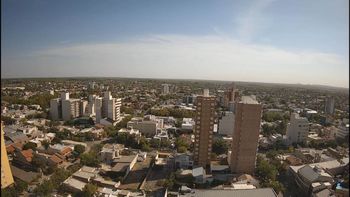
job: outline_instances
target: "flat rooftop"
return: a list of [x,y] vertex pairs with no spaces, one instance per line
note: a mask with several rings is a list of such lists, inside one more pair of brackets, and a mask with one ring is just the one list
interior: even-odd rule
[[186,197],[219,197],[217,196],[224,197],[277,197],[277,195],[272,188],[261,188],[257,189],[244,189],[238,190],[224,189],[226,190],[218,189],[202,189],[204,190],[196,189],[192,190],[193,192],[194,193],[189,193],[182,195],[178,195],[181,197],[181,196]]
[[259,104],[256,99],[251,96],[242,96],[241,99],[240,103],[249,104]]

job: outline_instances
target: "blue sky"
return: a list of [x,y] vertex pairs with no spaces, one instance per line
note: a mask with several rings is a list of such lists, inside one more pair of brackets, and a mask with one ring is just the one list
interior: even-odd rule
[[348,58],[349,44],[349,2],[345,0],[319,0],[307,1],[283,0],[221,1],[185,0],[170,1],[106,0],[101,1],[93,0],[58,1],[50,0],[3,0],[2,5],[2,33],[1,42],[2,54],[1,59],[2,77],[37,77],[80,76],[131,77],[211,79],[238,81],[257,81],[265,82],[317,84],[348,87],[349,79],[349,62]]

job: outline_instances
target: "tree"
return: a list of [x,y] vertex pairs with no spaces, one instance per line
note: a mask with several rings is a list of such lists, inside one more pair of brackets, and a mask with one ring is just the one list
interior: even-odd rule
[[84,153],[80,155],[80,159],[81,159],[80,161],[82,165],[86,165],[92,167],[97,167],[99,163],[98,159],[97,158],[97,154],[93,152],[88,152],[90,153]]
[[276,133],[276,127],[273,125],[271,126],[267,124],[263,124],[265,125],[262,125],[262,132],[264,136],[269,136],[275,133]]
[[1,120],[3,121],[4,125],[11,125],[16,123],[16,119],[14,119],[10,117],[1,115]]
[[23,145],[23,150],[28,150],[29,149],[36,150],[37,145],[36,144],[32,142],[29,142]]
[[261,178],[263,182],[269,181],[271,180],[275,180],[276,178],[277,172],[277,168],[276,170],[275,166],[269,164],[269,162],[259,156],[258,155],[257,160],[256,175]]
[[15,197],[20,196],[20,194],[28,188],[28,184],[25,182],[18,179],[19,180],[15,180],[15,185],[13,186],[8,187],[3,189],[1,189],[1,196],[4,197]]
[[77,156],[79,156],[83,153],[85,152],[85,146],[78,144],[74,146],[74,150],[77,154]]
[[187,150],[188,149],[184,146],[180,146],[177,148],[177,152],[181,153],[185,153]]
[[42,141],[42,147],[43,145],[46,150],[47,150],[50,144],[47,140],[43,140],[45,141]]
[[54,186],[51,180],[44,180],[43,182],[34,189],[34,194],[35,192],[36,196],[49,196],[52,192],[54,188]]
[[166,179],[163,186],[169,189],[171,189],[173,186],[175,182],[175,174],[172,172],[168,178],[169,179]]
[[121,121],[115,126],[116,130],[120,130],[121,128],[125,128],[127,127],[127,123],[132,119],[132,116],[128,115],[130,116],[126,116],[121,120],[123,121]]
[[152,138],[150,141],[150,146],[153,148],[159,148],[160,146],[160,140],[158,139]]
[[128,138],[127,133],[118,133],[116,141],[118,142],[116,143],[122,144],[126,144],[127,138]]
[[97,185],[96,185],[89,183],[87,184],[86,184],[82,191],[83,192],[79,192],[81,193],[76,196],[78,196],[81,197],[79,196],[84,197],[93,197],[95,193],[96,193],[98,188]]
[[218,155],[222,154],[227,152],[228,148],[228,146],[226,142],[222,139],[217,139],[219,140],[215,140],[213,144],[213,152],[217,154]]
[[266,183],[264,183],[263,182],[262,187],[268,187],[273,188],[276,193],[279,194],[280,192],[284,192],[285,190],[284,185],[277,181],[270,181]]
[[38,169],[39,169],[39,168],[43,170],[44,168],[45,170],[46,164],[45,160],[44,160],[38,156],[34,155],[32,159],[31,164]]
[[185,138],[180,136],[181,137],[176,138],[175,142],[175,146],[177,147],[181,147],[182,146],[186,148],[186,150],[189,146],[189,144],[187,143]]
[[104,130],[107,134],[108,137],[116,137],[117,135],[117,131],[114,126],[107,126],[109,127],[105,127]]
[[171,146],[171,142],[170,141],[166,139],[162,139],[160,142],[160,147],[165,148],[169,148]]
[[51,177],[50,179],[53,183],[55,186],[56,188],[59,185],[71,175],[70,171],[66,170],[63,168],[57,168],[54,173]]

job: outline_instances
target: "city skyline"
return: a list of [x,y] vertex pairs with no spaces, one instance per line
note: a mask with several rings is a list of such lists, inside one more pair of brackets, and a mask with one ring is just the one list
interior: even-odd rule
[[88,1],[84,4],[78,1],[73,3],[48,1],[3,1],[2,8],[2,55],[1,60],[2,78],[41,77],[71,77],[76,76],[87,77],[121,77],[195,79],[276,83],[325,85],[348,88],[349,77],[348,56],[348,1],[318,1],[316,5],[311,2],[270,1],[238,1],[231,2],[223,1],[218,2],[206,1],[201,3],[197,1],[189,2],[166,3],[159,1],[145,2],[127,1],[105,1],[98,4]]

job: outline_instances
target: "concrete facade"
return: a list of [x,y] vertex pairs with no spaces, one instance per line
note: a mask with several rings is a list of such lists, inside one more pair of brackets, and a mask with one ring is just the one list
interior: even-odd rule
[[195,136],[194,151],[194,164],[197,166],[207,167],[210,163],[211,154],[212,150],[212,137],[214,128],[215,108],[215,104],[216,100],[214,96],[209,96],[209,90],[205,90],[203,96],[198,96],[196,100],[196,104],[195,125],[194,132]]
[[288,123],[286,133],[287,140],[287,144],[297,143],[306,142],[309,132],[309,123],[307,119],[307,118],[300,117],[299,114],[295,113],[292,113],[291,116],[290,122]]
[[231,136],[233,135],[234,127],[234,113],[229,111],[225,111],[227,112],[224,112],[222,117],[219,121],[218,129],[218,133],[222,135]]
[[236,173],[242,173],[253,174],[255,169],[256,155],[258,146],[258,142],[262,112],[262,105],[257,102],[254,97],[242,96],[241,101],[235,103],[235,123],[233,137],[232,136],[231,162],[230,161],[231,172]]
[[50,102],[50,113],[51,119],[56,121],[62,118],[62,103],[60,98],[55,98],[57,99],[51,99]]

